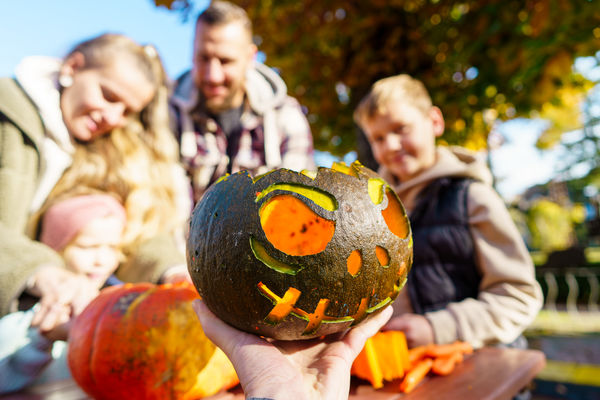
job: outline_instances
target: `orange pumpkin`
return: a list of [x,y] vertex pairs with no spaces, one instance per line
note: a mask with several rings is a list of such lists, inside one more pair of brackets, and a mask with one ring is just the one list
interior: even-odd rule
[[75,321],[70,332],[68,362],[73,377],[83,390],[96,399],[193,399],[214,394],[227,385],[232,386],[237,383],[233,366],[205,335],[192,307],[192,300],[199,298],[194,287],[188,283],[157,285],[146,283],[115,286],[103,290]]

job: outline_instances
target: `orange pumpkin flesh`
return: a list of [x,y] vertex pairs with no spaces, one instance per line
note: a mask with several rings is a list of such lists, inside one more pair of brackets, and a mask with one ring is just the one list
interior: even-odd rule
[[[187,283],[173,285],[127,284],[104,289],[76,320],[70,332],[68,362],[74,379],[85,391],[96,399],[181,399],[197,384],[198,377],[211,360],[216,348],[206,337],[191,305],[192,300],[198,298],[197,292]],[[201,388],[206,392],[216,393],[222,388],[213,380],[208,387]]]
[[392,232],[399,237],[407,237],[409,233],[409,228],[404,217],[404,211],[402,207],[401,203],[395,200],[395,196],[390,190],[386,190],[386,195],[388,199],[388,206],[381,212],[387,225],[391,232]]
[[465,355],[474,353],[470,343],[457,341],[449,344],[434,344],[418,346],[408,350],[405,335],[400,331],[388,331],[377,333],[367,340],[363,348],[352,364],[351,375],[369,381],[374,388],[378,389],[384,387],[384,381],[391,381],[402,378],[398,391],[407,393],[411,391],[423,380],[430,370],[436,375],[446,375],[451,374],[457,364],[462,362]]
[[334,234],[335,227],[334,223],[317,215],[300,200],[290,195],[280,195],[272,198],[263,205],[259,211],[262,227],[267,238],[275,248],[290,255],[297,256],[316,254],[324,250]]
[[353,250],[350,254],[350,255],[347,259],[347,267],[348,271],[352,276],[356,276],[359,272],[362,266],[362,256],[360,251],[358,250]]
[[351,371],[352,375],[360,378],[369,381],[373,387],[377,389],[383,387],[384,381],[390,381],[401,378],[409,368],[408,351],[405,336],[401,331],[387,331],[385,332],[379,332],[375,335],[367,340],[364,347],[355,360],[352,366]]
[[377,351],[374,346],[374,342],[370,337],[366,342],[362,350],[357,357],[354,362],[351,369],[351,374],[365,380],[369,381],[373,387],[377,389],[383,387],[383,377],[380,366],[378,362],[376,351]]

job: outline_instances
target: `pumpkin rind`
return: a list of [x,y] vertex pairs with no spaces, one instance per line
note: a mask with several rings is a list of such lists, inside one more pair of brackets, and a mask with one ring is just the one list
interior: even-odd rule
[[199,296],[190,284],[184,283],[175,285],[130,284],[104,289],[76,320],[70,332],[68,362],[74,379],[85,391],[96,399],[179,399],[195,385],[198,375],[209,361],[215,351],[215,347],[205,335],[190,302]]
[[[377,174],[357,162],[346,169],[319,168],[317,176],[280,169],[253,179],[245,172],[226,176],[210,187],[193,211],[187,248],[188,267],[194,283],[207,306],[224,321],[244,331],[284,340],[308,339],[344,330],[379,312],[394,300],[405,282],[412,260],[412,244],[409,224],[403,207],[397,196]],[[332,221],[335,226],[333,235],[322,251],[298,249],[297,244],[306,242],[301,240],[277,240],[277,247],[289,252],[281,251],[268,239],[261,224],[261,207],[278,197],[291,196],[301,201],[318,219]],[[266,208],[269,213],[285,209],[283,204]],[[299,234],[295,227],[284,231],[288,235]],[[299,296],[291,296],[290,289],[300,292]],[[303,219],[309,221],[306,212],[302,211]],[[281,226],[268,221],[268,227]],[[324,239],[319,237],[319,250]],[[381,265],[381,260],[388,261],[388,265]],[[354,251],[361,255],[355,255],[348,260]]]

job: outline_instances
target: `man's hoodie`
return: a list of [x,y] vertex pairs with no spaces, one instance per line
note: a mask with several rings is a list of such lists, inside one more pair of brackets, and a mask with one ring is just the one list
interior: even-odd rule
[[[406,182],[400,182],[383,166],[379,171],[380,175],[394,186],[409,215],[416,205],[417,195],[432,181],[442,177],[464,177],[476,180],[469,186],[467,205],[469,225],[475,248],[475,259],[482,277],[477,298],[449,304],[445,309],[424,314],[433,327],[436,343],[450,343],[456,340],[468,341],[475,347],[497,343],[509,343],[515,340],[533,320],[542,306],[543,298],[541,289],[535,278],[534,266],[522,239],[508,212],[503,201],[491,186],[492,176],[484,162],[463,148],[453,147],[437,147],[436,152],[436,164]],[[394,304],[394,316],[413,311],[407,291],[403,290]]]
[[[246,104],[241,120],[244,131],[250,131],[261,126],[264,134],[263,144],[251,143],[251,138],[243,139],[238,154],[233,154],[232,172],[242,169],[246,169],[255,174],[262,173],[275,168],[286,168],[298,171],[314,168],[312,137],[310,128],[298,102],[287,94],[287,87],[279,75],[269,67],[257,62],[247,72],[245,87],[246,93]],[[199,95],[191,73],[187,72],[178,79],[171,98],[171,103],[176,110],[173,120],[177,122],[176,130],[179,135],[181,157],[189,169],[196,170],[191,173],[196,189],[203,190],[206,186],[226,169],[229,160],[222,150],[218,150],[217,139],[211,138],[213,130],[208,122],[201,132],[196,132],[194,121],[207,121],[207,115],[198,107]],[[258,147],[264,149],[264,161],[261,155],[254,153]],[[203,154],[199,156],[198,142]],[[197,134],[203,135],[204,139],[198,139]]]

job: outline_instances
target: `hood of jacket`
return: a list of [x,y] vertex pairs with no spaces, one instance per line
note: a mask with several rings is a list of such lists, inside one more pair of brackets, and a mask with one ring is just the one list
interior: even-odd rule
[[[281,77],[271,68],[261,63],[255,62],[253,67],[247,71],[245,88],[247,100],[252,110],[259,115],[263,115],[266,111],[282,106],[287,96],[287,88]],[[191,71],[187,71],[181,77],[177,79],[171,101],[186,111],[192,110],[196,106],[198,99],[198,89],[195,87]]]
[[58,77],[59,71],[62,61],[59,59],[41,56],[31,56],[23,59],[17,66],[15,70],[15,78],[16,80],[35,105],[44,124],[46,131],[46,135],[52,139],[65,153],[74,153],[73,141],[63,121],[60,106],[60,94],[58,84]]
[[423,171],[415,177],[405,182],[398,182],[388,169],[384,167],[379,168],[379,173],[386,181],[390,183],[408,210],[412,209],[414,199],[420,190],[433,180],[443,177],[458,177],[471,178],[491,186],[493,181],[492,175],[484,160],[475,153],[461,147],[453,146],[447,147],[439,145],[436,149],[436,161],[434,165],[428,169]]

